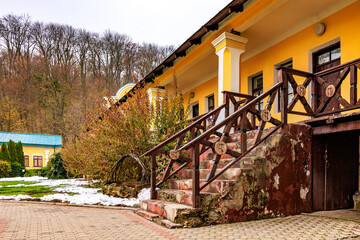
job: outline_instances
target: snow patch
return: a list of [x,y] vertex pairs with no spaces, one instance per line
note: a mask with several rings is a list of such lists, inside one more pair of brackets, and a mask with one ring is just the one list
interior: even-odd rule
[[[33,186],[48,186],[52,187],[61,186],[53,190],[58,193],[50,195],[46,195],[38,199],[42,201],[52,201],[56,200],[64,202],[68,202],[72,204],[80,204],[78,205],[87,204],[91,205],[98,204],[108,206],[114,206],[118,205],[133,206],[138,203],[142,200],[146,200],[150,199],[150,188],[142,189],[139,193],[137,198],[119,198],[106,195],[99,193],[100,188],[85,188],[84,185],[89,185],[89,182],[85,181],[81,181],[74,179],[67,179],[51,180],[46,178],[40,177],[18,177],[14,178],[4,178],[0,179],[0,181],[25,181],[30,182],[32,181],[37,183],[28,185],[22,184],[12,185],[12,187]],[[20,200],[33,199],[37,199],[30,196],[25,195],[21,195],[3,196],[0,195],[0,199],[14,200],[18,201]],[[75,193],[77,194],[72,196],[67,193]]]

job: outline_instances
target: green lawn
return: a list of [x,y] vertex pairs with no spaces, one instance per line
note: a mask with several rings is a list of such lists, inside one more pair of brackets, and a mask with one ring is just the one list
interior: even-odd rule
[[1,182],[0,180],[0,186],[7,187],[5,186],[14,185],[22,184],[27,185],[32,185],[36,183],[37,182],[33,182],[19,181],[7,181]]
[[[28,195],[32,197],[38,198],[42,197],[46,195],[50,195],[55,194],[60,192],[56,192],[53,190],[62,186],[57,186],[53,187],[47,186],[33,186],[33,184],[37,182],[14,181],[6,181],[4,182],[0,182],[0,194],[1,195],[5,196],[18,195],[22,194],[23,195]],[[27,186],[13,187],[9,187],[7,186],[13,185],[17,185],[19,184],[23,184]],[[66,193],[70,195],[72,196],[77,194],[75,193]]]

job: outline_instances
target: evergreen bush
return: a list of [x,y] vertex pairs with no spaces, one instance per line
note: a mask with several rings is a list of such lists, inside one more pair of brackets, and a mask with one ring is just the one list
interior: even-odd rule
[[22,173],[22,169],[23,169],[21,165],[17,162],[10,162],[11,168],[10,176],[12,177],[16,177],[21,175]]
[[50,158],[50,168],[48,176],[51,179],[64,179],[68,178],[67,172],[65,168],[65,165],[60,152],[56,152],[58,153],[54,153]]
[[2,144],[0,154],[0,160],[3,161],[10,162],[10,156],[6,145],[3,141]]
[[20,165],[25,169],[25,161],[23,149],[23,146],[20,140],[17,144],[16,142],[16,148],[17,160]]
[[11,140],[8,142],[8,146],[7,146],[10,158],[10,163],[13,163],[18,162],[17,159],[17,155],[16,151],[15,142]]

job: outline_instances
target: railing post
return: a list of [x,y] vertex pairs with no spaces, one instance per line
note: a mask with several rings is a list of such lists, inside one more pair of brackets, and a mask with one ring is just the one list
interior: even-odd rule
[[316,91],[317,93],[316,78],[317,77],[313,77],[311,83],[310,82],[311,90],[311,107],[314,113],[316,112],[317,108],[317,100],[318,102]]
[[278,72],[278,76],[279,82],[280,82],[284,83],[281,85],[281,98],[280,96],[281,104],[281,118],[283,123],[286,124],[287,124],[288,117],[287,115],[288,97],[288,84],[287,73],[282,70],[284,69],[279,69]]
[[351,85],[350,92],[350,105],[355,105],[357,102],[357,67],[354,65],[353,64],[350,68],[350,87]]
[[151,158],[151,189],[151,199],[156,199],[156,164],[156,153],[152,153]]
[[240,123],[240,127],[241,147],[241,153],[245,153],[247,150],[247,142],[246,119],[246,113],[243,113],[241,116]]
[[200,183],[199,164],[199,144],[195,144],[193,148],[191,153],[192,155],[193,168],[192,187],[192,202],[193,208],[199,208],[200,206]]
[[223,101],[226,105],[225,106],[225,117],[226,119],[229,115],[229,110],[230,106],[229,101],[229,94],[225,92],[223,96]]

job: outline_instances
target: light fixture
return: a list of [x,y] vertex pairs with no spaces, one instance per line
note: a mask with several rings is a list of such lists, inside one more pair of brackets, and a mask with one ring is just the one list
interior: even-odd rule
[[194,92],[190,92],[189,94],[190,98],[194,98],[195,94]]
[[326,27],[324,23],[317,23],[314,28],[314,33],[319,36],[323,35],[326,29]]

